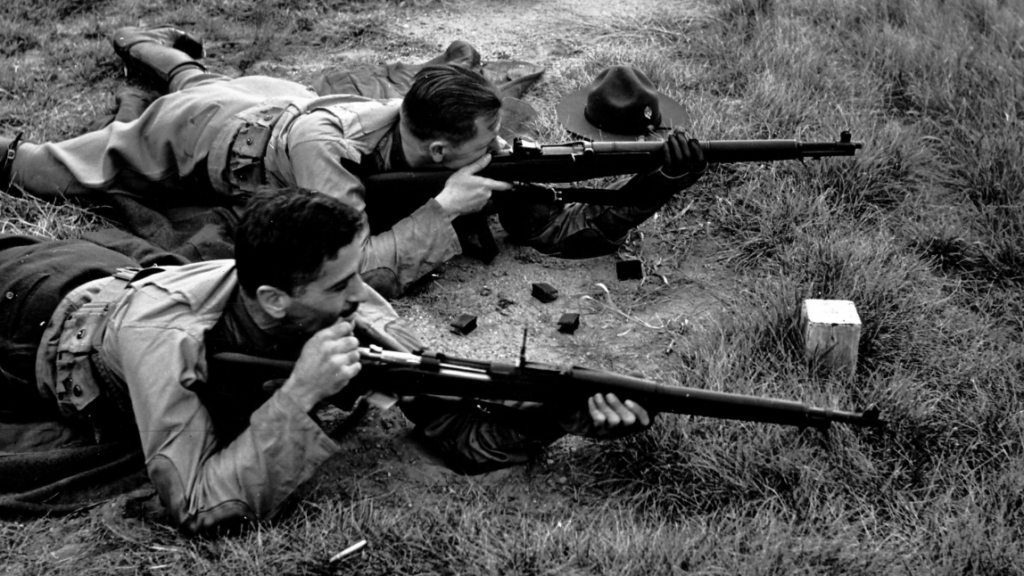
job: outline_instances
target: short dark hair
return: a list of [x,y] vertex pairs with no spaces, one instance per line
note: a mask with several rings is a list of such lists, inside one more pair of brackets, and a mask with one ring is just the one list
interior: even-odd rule
[[285,189],[281,190],[260,190],[250,199],[235,233],[235,257],[239,282],[245,292],[253,297],[260,285],[269,285],[295,296],[320,275],[324,263],[335,258],[339,250],[353,242],[363,227],[361,214],[350,206],[335,198],[306,189]]
[[455,145],[460,145],[476,136],[476,119],[482,117],[489,121],[491,127],[496,126],[500,118],[501,98],[495,86],[482,75],[465,67],[445,64],[424,66],[415,76],[412,84],[404,99],[402,106],[403,120],[412,134],[423,141],[441,136]]

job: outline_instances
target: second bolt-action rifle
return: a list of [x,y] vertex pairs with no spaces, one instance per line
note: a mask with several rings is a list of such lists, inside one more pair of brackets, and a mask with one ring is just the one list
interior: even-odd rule
[[[544,145],[516,138],[510,151],[493,157],[490,164],[476,175],[517,184],[512,190],[495,193],[514,196],[517,201],[564,201],[618,206],[630,204],[631,199],[612,189],[548,187],[541,184],[580,182],[596,178],[646,173],[661,167],[665,142],[595,142],[583,141]],[[430,198],[440,193],[453,170],[429,170],[389,172],[361,177],[366,187],[367,214],[372,230],[390,228],[398,219],[413,212]],[[852,141],[851,132],[843,131],[838,142],[805,142],[794,140],[732,140],[699,142],[707,163],[764,162],[812,159],[841,156],[853,156],[864,144]]]

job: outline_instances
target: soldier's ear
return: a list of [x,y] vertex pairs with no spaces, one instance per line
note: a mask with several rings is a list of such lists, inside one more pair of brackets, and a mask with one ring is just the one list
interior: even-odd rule
[[285,317],[288,308],[290,304],[291,298],[285,291],[268,285],[261,285],[256,291],[256,299],[262,309],[271,317],[277,319],[281,319]]
[[439,164],[443,162],[449,150],[449,146],[447,142],[443,140],[434,140],[429,143],[428,148],[428,152],[432,160],[435,164]]

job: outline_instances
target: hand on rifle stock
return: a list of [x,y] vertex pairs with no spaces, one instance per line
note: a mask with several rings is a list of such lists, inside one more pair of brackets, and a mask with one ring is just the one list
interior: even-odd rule
[[703,152],[696,139],[688,138],[682,129],[676,128],[670,135],[666,141],[664,149],[664,163],[661,171],[668,177],[677,177],[687,173],[701,173],[706,169],[707,163],[704,158]]
[[453,217],[477,212],[484,208],[493,190],[508,190],[512,188],[512,184],[475,175],[491,162],[491,154],[486,154],[471,164],[461,168],[449,177],[442,192],[436,197],[436,201],[440,204],[445,212]]

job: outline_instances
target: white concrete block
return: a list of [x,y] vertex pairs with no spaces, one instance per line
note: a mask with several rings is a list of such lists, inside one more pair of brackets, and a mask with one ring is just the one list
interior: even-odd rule
[[856,369],[861,323],[854,302],[845,300],[832,300],[806,299],[802,306],[802,321],[806,355],[808,362],[823,369],[852,376]]

